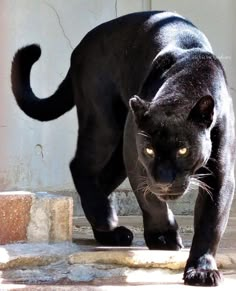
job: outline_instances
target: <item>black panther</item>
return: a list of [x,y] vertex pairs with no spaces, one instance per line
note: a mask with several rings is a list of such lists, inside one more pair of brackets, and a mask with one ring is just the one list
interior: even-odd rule
[[33,44],[20,49],[15,55],[12,65],[12,89],[18,105],[28,116],[41,121],[48,121],[59,117],[76,105],[79,125],[78,140],[75,156],[71,162],[70,167],[75,186],[80,196],[83,209],[92,227],[95,239],[101,244],[127,246],[132,243],[133,233],[124,226],[117,226],[118,221],[115,211],[107,196],[128,176],[130,182],[143,214],[145,244],[151,249],[166,250],[178,250],[183,246],[175,218],[166,201],[180,198],[194,184],[199,186],[199,194],[195,205],[194,234],[189,257],[184,272],[184,284],[213,286],[219,284],[221,277],[214,259],[220,239],[226,227],[234,191],[234,171],[235,149],[234,115],[232,101],[229,92],[225,72],[219,60],[214,54],[210,44],[205,35],[189,21],[178,14],[167,12],[141,12],[127,15],[100,25],[88,33],[74,50],[71,57],[71,65],[65,78],[52,96],[42,99],[35,96],[30,85],[30,73],[32,65],[39,59],[41,52],[40,46]]

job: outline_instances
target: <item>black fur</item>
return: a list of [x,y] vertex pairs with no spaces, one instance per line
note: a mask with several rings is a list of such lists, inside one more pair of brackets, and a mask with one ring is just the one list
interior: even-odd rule
[[78,111],[79,127],[79,135],[76,153],[70,165],[74,183],[79,194],[85,214],[92,226],[96,240],[102,244],[123,245],[130,245],[133,238],[131,231],[124,227],[117,227],[117,216],[108,198],[109,194],[128,176],[133,189],[143,213],[144,235],[147,246],[151,249],[164,249],[179,250],[182,246],[177,223],[166,201],[176,199],[184,194],[193,182],[199,184],[199,195],[196,202],[193,240],[189,258],[184,273],[184,284],[213,286],[218,285],[221,279],[214,259],[219,242],[227,222],[234,191],[234,171],[235,149],[234,116],[232,101],[229,95],[224,70],[220,62],[214,55],[207,39],[194,25],[179,15],[166,12],[146,12],[127,15],[101,25],[89,32],[74,51],[71,58],[71,66],[67,75],[55,94],[45,99],[39,99],[33,93],[30,86],[29,78],[31,67],[41,54],[38,46],[33,45],[20,49],[15,55],[12,66],[12,88],[18,104],[25,113],[33,118],[44,121],[53,119],[58,117],[76,105]]
[[30,83],[30,73],[32,65],[38,60],[41,54],[41,48],[37,45],[31,45],[19,50],[15,55],[12,64],[12,75],[11,73],[12,89],[14,94],[17,102],[20,107],[26,114],[35,119],[42,121],[48,121],[57,118],[63,114],[71,109],[74,105],[73,93],[70,75],[70,72],[68,74],[63,82],[52,96],[44,99],[40,99],[35,96],[31,88]]

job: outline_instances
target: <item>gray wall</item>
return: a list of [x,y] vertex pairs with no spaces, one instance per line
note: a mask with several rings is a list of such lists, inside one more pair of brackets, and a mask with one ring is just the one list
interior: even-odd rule
[[114,18],[123,13],[143,9],[145,1],[85,0],[45,0],[0,0],[0,41],[1,45],[0,68],[0,86],[1,99],[0,132],[1,139],[0,154],[0,190],[20,189],[58,191],[62,191],[74,188],[68,167],[69,162],[74,155],[77,131],[77,123],[75,109],[71,112],[57,120],[47,123],[40,123],[29,118],[17,108],[10,88],[10,69],[12,58],[17,49],[25,45],[33,43],[40,43],[42,50],[42,56],[33,68],[31,77],[33,90],[40,96],[44,97],[52,93],[63,79],[69,67],[71,53],[73,49],[87,32],[99,24]]
[[[12,57],[18,48],[31,43],[39,43],[42,48],[42,56],[33,69],[31,78],[34,91],[39,95],[43,97],[53,93],[65,75],[69,66],[71,52],[85,34],[98,24],[124,14],[131,12],[151,9],[176,11],[189,18],[205,32],[212,44],[215,52],[225,66],[230,84],[233,88],[236,75],[236,40],[233,36],[236,25],[236,20],[234,14],[236,10],[236,3],[232,0],[207,0],[203,1],[185,0],[178,1],[166,0],[90,0],[46,0],[0,0],[0,41],[1,45],[0,66],[0,90],[1,96],[0,119],[0,135],[1,139],[0,154],[0,191],[9,190],[25,189],[35,191],[48,191],[64,193],[73,193],[74,189],[68,166],[69,162],[73,156],[75,148],[77,131],[77,123],[75,110],[50,123],[42,123],[32,120],[22,113],[16,105],[10,89],[10,68]],[[120,188],[122,201],[126,200],[130,205],[134,202],[123,191],[130,188],[127,181]],[[188,198],[179,202],[180,207],[190,209],[193,203]],[[132,213],[138,210],[135,205]],[[231,91],[234,98],[236,91]],[[81,213],[78,207],[76,213]],[[120,201],[114,201],[118,205]]]

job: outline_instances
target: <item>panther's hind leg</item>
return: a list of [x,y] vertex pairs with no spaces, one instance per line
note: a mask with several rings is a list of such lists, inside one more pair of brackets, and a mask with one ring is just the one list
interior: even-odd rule
[[[109,161],[100,173],[99,178],[99,185],[105,195],[108,195],[114,190],[123,182],[126,177],[126,171],[123,159],[123,138],[121,138],[119,143],[117,147],[113,153]],[[100,230],[93,229],[94,235],[97,241],[103,244],[108,245],[114,245],[127,246],[131,244],[133,239],[133,235],[131,231],[123,226],[119,226],[121,227],[117,227],[112,231],[104,232],[98,231]]]
[[[127,229],[123,227],[116,227],[118,222],[117,216],[115,210],[110,203],[108,196],[126,177],[125,170],[123,163],[121,139],[122,139],[122,134],[116,132],[115,134],[110,130],[90,126],[90,128],[85,130],[83,129],[79,136],[78,145],[76,155],[70,165],[73,180],[81,199],[81,203],[86,216],[92,226],[96,240],[100,243],[106,245],[130,245],[133,237],[131,232]],[[98,138],[99,131],[103,133],[102,138]]]

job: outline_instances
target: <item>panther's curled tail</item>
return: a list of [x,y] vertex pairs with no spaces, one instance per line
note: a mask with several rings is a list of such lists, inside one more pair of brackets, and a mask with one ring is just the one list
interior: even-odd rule
[[39,58],[41,54],[41,50],[39,46],[35,44],[27,46],[18,50],[14,57],[12,64],[11,76],[12,88],[15,98],[19,106],[26,114],[32,118],[42,121],[47,121],[55,119],[71,109],[74,105],[73,93],[70,75],[70,70],[67,75],[54,94],[49,97],[42,99],[39,98],[34,94],[30,85],[30,73],[32,66]]

